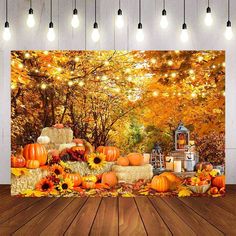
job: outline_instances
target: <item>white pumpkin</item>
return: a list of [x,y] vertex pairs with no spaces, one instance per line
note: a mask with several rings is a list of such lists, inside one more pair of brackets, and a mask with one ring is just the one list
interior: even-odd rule
[[42,144],[46,144],[50,143],[50,138],[47,136],[39,136],[37,140],[38,143]]

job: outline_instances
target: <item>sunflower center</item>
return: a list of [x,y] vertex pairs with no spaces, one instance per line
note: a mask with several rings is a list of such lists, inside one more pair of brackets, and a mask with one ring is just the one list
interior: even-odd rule
[[42,186],[42,190],[45,191],[49,189],[50,187],[51,186],[47,183],[44,183]]
[[59,169],[55,169],[54,172],[57,176],[58,175],[61,173]]
[[95,157],[94,159],[94,163],[97,164],[98,164],[102,161],[101,160],[99,157]]
[[64,190],[68,189],[68,184],[67,183],[63,183],[62,186],[63,191]]

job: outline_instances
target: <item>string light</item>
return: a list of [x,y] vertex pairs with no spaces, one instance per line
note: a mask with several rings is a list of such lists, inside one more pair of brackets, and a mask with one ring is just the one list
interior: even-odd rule
[[183,0],[184,4],[183,8],[184,8],[183,12],[184,14],[184,22],[182,26],[181,38],[182,42],[187,42],[189,38],[187,29],[187,25],[185,21],[185,4],[185,0]]
[[141,18],[141,0],[139,0],[139,20],[138,27],[136,35],[136,39],[138,42],[142,42],[144,40],[144,36],[142,27]]
[[173,64],[173,61],[171,60],[170,60],[166,63],[170,66],[174,65]]
[[73,81],[69,81],[68,84],[69,88],[70,87],[73,85]]
[[233,34],[231,25],[230,16],[230,0],[228,0],[228,20],[226,24],[225,37],[227,40],[231,40],[233,38]]
[[100,38],[100,33],[98,28],[98,24],[96,20],[96,4],[97,6],[96,0],[95,1],[95,21],[93,26],[92,39],[94,42],[98,42]]
[[81,87],[85,86],[84,85],[84,82],[82,81],[81,81],[77,84]]
[[163,0],[163,7],[161,19],[160,24],[161,28],[166,29],[168,27],[167,12],[165,8],[165,0]]
[[47,86],[44,82],[42,85],[41,83],[41,89],[44,90],[48,87]]
[[76,7],[77,0],[74,0],[74,3],[75,7],[73,11],[73,16],[72,17],[71,24],[73,28],[78,28],[79,26],[79,24],[78,11]]
[[24,55],[24,57],[28,59],[29,57],[30,59],[30,55],[27,51]]
[[153,94],[154,97],[156,97],[160,94],[159,93],[158,91],[154,91]]
[[205,25],[207,26],[211,26],[213,22],[211,11],[211,10],[209,2],[211,0],[208,0],[208,6],[206,10],[206,15],[204,21],[205,21]]
[[55,35],[54,28],[52,20],[52,0],[50,0],[50,20],[49,27],[47,35],[47,39],[51,42],[55,40]]
[[117,28],[121,29],[121,27],[122,29],[124,25],[124,21],[122,12],[121,7],[121,2],[120,1],[122,0],[119,0],[119,7],[118,12],[116,18],[116,24]]
[[6,0],[5,6],[6,8],[6,19],[4,27],[3,35],[3,39],[6,41],[9,41],[11,38],[10,25],[8,21],[8,0]]
[[27,23],[26,21],[28,27],[31,28],[33,28],[35,25],[35,21],[33,11],[32,4],[32,0],[30,0],[30,6],[28,15],[27,19]]

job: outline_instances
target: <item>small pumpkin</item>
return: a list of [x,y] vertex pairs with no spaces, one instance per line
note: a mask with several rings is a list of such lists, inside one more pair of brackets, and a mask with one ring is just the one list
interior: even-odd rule
[[32,144],[28,144],[25,146],[23,151],[23,155],[26,160],[38,160],[40,164],[41,165],[45,165],[47,161],[47,151],[44,145],[38,143],[34,143]]
[[97,181],[97,177],[94,175],[90,175],[82,177],[82,181],[85,182],[92,182],[96,183]]
[[25,166],[26,162],[26,161],[22,154],[22,148],[21,151],[17,152],[15,156],[13,155],[11,155],[11,167],[18,168],[23,168]]
[[50,143],[50,138],[47,136],[40,136],[37,138],[37,142],[41,144],[46,144]]
[[121,166],[129,166],[129,161],[127,157],[119,157],[117,161],[117,164]]
[[94,189],[96,186],[95,182],[88,181],[84,181],[83,180],[82,185],[85,189]]
[[128,161],[129,159],[129,164],[132,166],[138,166],[143,165],[144,161],[144,160],[143,156],[139,153],[131,153],[127,155]]
[[117,160],[120,155],[120,151],[117,147],[109,146],[99,146],[96,150],[97,152],[102,153],[106,155],[106,161],[111,162],[113,162]]
[[81,178],[80,174],[76,173],[66,173],[64,176],[64,178],[68,178],[73,181],[74,185],[74,187],[78,187],[82,182],[82,176]]
[[159,192],[167,192],[170,188],[170,183],[167,177],[163,176],[154,176],[151,182],[151,188]]
[[117,185],[118,181],[117,177],[115,173],[116,172],[106,172],[104,173],[103,173],[101,181],[101,183],[109,185],[111,187],[112,187],[116,185]]
[[79,154],[84,155],[85,153],[85,148],[83,144],[78,144],[75,146],[71,147],[71,150],[74,151],[78,152]]
[[159,176],[164,176],[168,179],[170,184],[170,188],[171,190],[175,190],[176,189],[179,184],[180,186],[181,181],[182,180],[173,173],[169,172],[165,172],[163,173]]
[[212,187],[210,190],[210,194],[213,195],[218,194],[218,188],[216,187]]
[[54,125],[53,126],[53,127],[59,129],[64,128],[64,125],[59,123],[58,123]]
[[26,167],[30,169],[35,169],[40,167],[40,162],[37,160],[27,160],[26,163]]
[[212,186],[216,187],[220,189],[224,187],[225,187],[225,175],[220,175],[222,176],[217,176],[214,178],[213,178],[212,182]]

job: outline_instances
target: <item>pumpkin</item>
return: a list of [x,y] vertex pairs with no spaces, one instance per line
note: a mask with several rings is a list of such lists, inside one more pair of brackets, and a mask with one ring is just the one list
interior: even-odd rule
[[106,184],[110,186],[111,187],[115,186],[118,182],[117,176],[116,176],[115,172],[107,172],[103,173],[101,182],[102,184]]
[[79,154],[84,155],[85,151],[85,148],[83,144],[79,144],[70,148],[72,149],[70,150],[78,152]]
[[167,177],[163,176],[154,176],[151,182],[151,188],[159,192],[166,192],[168,191],[170,187],[170,183]]
[[50,138],[47,136],[40,136],[37,138],[37,142],[41,144],[46,144],[50,143]]
[[97,181],[97,177],[94,175],[90,175],[82,177],[82,181],[85,182],[92,182],[96,183]]
[[210,194],[213,195],[218,194],[218,188],[216,187],[212,187],[210,190]]
[[96,186],[95,182],[88,181],[84,181],[83,183],[82,181],[82,186],[86,189],[92,189],[96,187]]
[[209,172],[213,169],[213,165],[211,163],[207,162],[198,162],[200,163],[196,164],[196,168],[197,172],[199,170],[204,170]]
[[127,157],[119,157],[117,161],[117,164],[121,166],[128,166],[129,165],[129,161]]
[[59,129],[64,128],[64,125],[62,124],[58,124],[60,123],[53,125],[53,127]]
[[40,163],[40,165],[45,165],[47,161],[47,151],[45,147],[41,144],[35,143],[33,144],[28,144],[24,147],[23,154],[23,155],[27,162],[27,160],[38,160]]
[[27,160],[26,163],[26,167],[30,169],[35,169],[40,167],[40,162],[37,160]]
[[77,174],[73,173],[66,173],[64,176],[64,178],[68,178],[73,181],[74,185],[74,187],[78,187],[82,182],[82,176],[81,178],[80,174],[76,173]]
[[117,147],[109,146],[99,146],[96,150],[97,152],[102,153],[106,155],[106,161],[111,162],[116,161],[119,156],[120,156],[120,152],[118,148]]
[[25,158],[23,157],[22,152],[24,150],[20,149],[20,151],[16,153],[15,157],[14,155],[11,155],[11,167],[17,168],[21,168],[25,166],[26,162]]
[[214,178],[213,178],[212,182],[212,186],[214,186],[220,189],[221,188],[225,187],[225,175],[220,175],[222,176],[217,176]]
[[225,187],[222,187],[219,191],[220,194],[225,194]]
[[175,190],[176,189],[179,184],[180,186],[181,181],[182,180],[173,173],[169,172],[165,172],[160,175],[161,176],[165,176],[168,180],[170,185],[170,189],[173,190]]
[[131,153],[127,155],[127,157],[131,166],[138,166],[143,165],[144,161],[144,160],[143,156],[139,153]]

